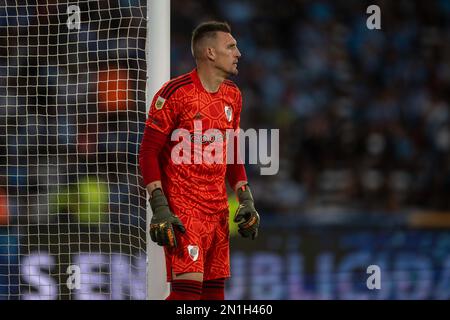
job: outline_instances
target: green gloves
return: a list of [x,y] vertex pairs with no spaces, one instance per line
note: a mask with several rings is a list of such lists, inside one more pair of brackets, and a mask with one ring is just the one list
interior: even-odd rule
[[251,236],[254,240],[258,234],[258,230],[260,222],[260,218],[254,206],[254,201],[250,189],[248,185],[244,185],[237,190],[237,194],[238,198],[240,204],[237,210],[234,218],[234,222],[238,223],[238,232],[245,238],[249,237]]
[[152,209],[153,215],[150,226],[150,232],[151,240],[161,246],[176,247],[177,244],[173,226],[176,226],[183,233],[185,233],[185,228],[179,218],[171,212],[166,198],[161,189],[157,189],[153,190],[150,201],[150,205]]

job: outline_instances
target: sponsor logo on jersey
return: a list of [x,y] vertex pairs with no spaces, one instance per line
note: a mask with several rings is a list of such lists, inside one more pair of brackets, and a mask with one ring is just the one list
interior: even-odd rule
[[207,134],[207,133],[203,134],[193,133],[190,134],[190,140],[192,143],[203,144],[208,144],[216,142],[223,142],[226,140],[226,136],[217,130],[211,133]]

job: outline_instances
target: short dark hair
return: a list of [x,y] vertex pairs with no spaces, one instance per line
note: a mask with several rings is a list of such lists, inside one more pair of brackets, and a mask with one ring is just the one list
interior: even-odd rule
[[191,50],[192,54],[196,59],[195,51],[195,47],[199,41],[205,38],[213,38],[216,36],[216,32],[220,31],[227,33],[231,33],[231,28],[227,22],[212,21],[208,21],[200,24],[194,29],[192,33],[191,44]]

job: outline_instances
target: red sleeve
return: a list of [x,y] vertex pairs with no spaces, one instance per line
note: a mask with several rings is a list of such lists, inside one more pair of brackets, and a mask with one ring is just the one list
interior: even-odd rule
[[244,164],[228,164],[227,167],[227,178],[229,183],[231,187],[234,191],[235,185],[236,187],[237,182],[242,181],[248,181],[245,169]]
[[[238,161],[239,155],[238,153],[239,139],[238,140],[239,135],[235,135],[234,140],[234,158],[232,164],[227,164],[227,169],[226,176],[231,188],[235,189],[234,188],[237,182],[242,181],[247,181],[247,177],[244,164],[240,163],[243,161]],[[236,107],[236,110],[234,118],[233,127],[238,133],[240,122],[240,115],[242,107],[242,97],[239,91]]]
[[239,128],[240,122],[240,116],[242,108],[242,96],[240,91],[237,92],[237,97],[235,109],[233,122],[233,126],[234,130],[237,130]]
[[154,181],[161,180],[161,176],[159,163],[158,158],[161,151],[167,140],[168,136],[150,127],[146,126],[144,132],[140,147],[139,156],[139,162],[140,170],[144,180],[145,186]]
[[148,116],[146,123],[146,127],[149,127],[158,131],[166,135],[170,134],[176,126],[178,121],[178,103],[174,99],[172,95],[170,98],[163,98],[160,94],[164,88],[163,86],[156,94],[153,99]]

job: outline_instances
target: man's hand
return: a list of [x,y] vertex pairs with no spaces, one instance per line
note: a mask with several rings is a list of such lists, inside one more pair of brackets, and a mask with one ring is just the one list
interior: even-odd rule
[[151,207],[153,212],[153,216],[151,220],[150,228],[150,232],[151,240],[155,242],[161,246],[176,247],[177,245],[176,239],[174,231],[173,226],[175,226],[183,233],[185,233],[185,229],[182,223],[178,217],[171,212],[166,198],[163,193],[161,189],[157,189],[152,192],[150,202]]
[[251,236],[254,240],[258,234],[258,230],[260,222],[260,218],[254,206],[254,201],[250,190],[248,185],[245,185],[237,189],[237,195],[240,203],[234,218],[234,222],[238,223],[238,232],[245,238],[249,237]]

